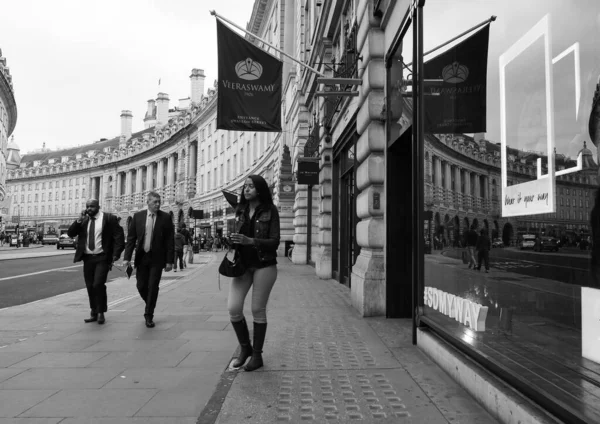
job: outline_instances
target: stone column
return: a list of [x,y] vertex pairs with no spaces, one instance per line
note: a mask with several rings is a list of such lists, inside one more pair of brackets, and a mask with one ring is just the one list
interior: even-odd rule
[[156,191],[162,196],[164,196],[164,183],[163,185],[164,179],[163,180],[164,172],[164,159],[159,159],[157,163],[157,168],[156,187]]
[[191,143],[189,149],[189,160],[188,171],[188,193],[191,197],[195,197],[197,192],[197,151],[198,147],[196,143]]
[[445,181],[445,187],[443,187],[447,190],[451,190],[451,186],[452,174],[451,165],[447,162],[444,163]]
[[318,223],[319,227],[318,244],[318,254],[315,264],[317,276],[323,279],[332,279],[332,172],[332,159],[333,155],[332,144],[332,139],[330,135],[326,134],[323,126],[321,129],[320,155],[319,194],[319,216]]
[[125,195],[131,195],[132,191],[132,170],[128,170],[126,173],[125,191]]
[[153,183],[154,163],[152,162],[146,166],[146,173],[147,171],[146,178],[146,191],[148,192],[154,190]]
[[172,191],[174,180],[174,157],[173,155],[169,155],[167,161],[167,187],[169,187],[169,190]]
[[481,205],[481,199],[480,178],[479,174],[474,173],[474,190],[473,207],[478,209]]
[[134,202],[139,205],[143,189],[142,191],[143,184],[142,186],[143,174],[143,167],[139,166],[136,170],[136,176],[134,198]]
[[[356,202],[356,210],[359,220],[356,229],[356,241],[360,248],[360,252],[352,269],[351,278],[351,300],[353,307],[357,309],[362,316],[378,316],[385,315],[386,307],[386,286],[384,252],[386,229],[384,220],[385,202],[384,180],[385,176],[385,135],[384,124],[381,120],[382,112],[385,102],[385,66],[384,62],[385,48],[385,33],[380,29],[378,20],[373,18],[373,2],[358,2],[357,11],[357,19],[361,27],[357,32],[357,47],[364,59],[359,65],[365,69],[362,75],[363,84],[359,88],[358,109],[356,121],[356,130],[359,136],[356,148],[356,184],[358,191]],[[392,117],[396,122],[399,118],[399,110],[392,110]],[[375,197],[379,197],[380,202],[374,202]],[[342,242],[351,243],[350,239]]]
[[441,161],[439,157],[435,157],[436,177],[435,185],[438,187],[442,188],[442,165]]
[[484,187],[483,192],[483,198],[487,200],[490,198],[489,193],[489,177],[487,176],[483,176]]
[[[294,247],[292,255],[292,262],[296,264],[305,264],[307,260],[307,208],[308,204],[307,199],[307,185],[295,184],[295,195],[293,208],[294,218],[293,222],[295,231],[293,237]],[[292,163],[294,163],[294,170],[297,171],[297,158],[303,156],[304,145],[308,137],[308,122],[312,118],[303,102],[299,102],[298,109],[299,110],[297,118],[296,132],[292,138],[298,140],[292,151]]]
[[472,205],[471,201],[472,197],[471,192],[471,173],[467,170],[464,171],[465,185],[465,197],[466,195],[468,200],[467,203],[467,209],[472,209]]
[[118,172],[116,175],[116,182],[117,180],[116,189],[116,196],[120,196],[124,193],[121,192],[122,178],[122,172]]

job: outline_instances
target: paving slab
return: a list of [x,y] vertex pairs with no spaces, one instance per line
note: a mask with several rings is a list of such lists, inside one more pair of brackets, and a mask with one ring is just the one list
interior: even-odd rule
[[[148,417],[135,417],[129,418],[125,417],[113,418],[84,418],[80,417],[76,418],[67,418],[60,422],[60,424],[196,424],[197,417],[160,417],[156,418]],[[0,424],[3,424],[1,420]],[[33,424],[38,424],[34,422]]]
[[98,389],[102,387],[119,375],[121,370],[98,369],[74,368],[31,368],[33,369],[23,370],[18,374],[4,381],[0,385],[0,390],[45,389]]
[[14,364],[10,367],[17,368],[72,368],[85,367],[96,361],[107,354],[104,352],[43,352],[17,363]]
[[60,422],[64,422],[62,418],[0,418],[0,424],[59,424]]
[[[16,417],[31,408],[47,399],[57,392],[57,390],[0,390],[0,417]],[[46,415],[45,417],[52,416],[50,415]]]
[[20,415],[24,417],[132,417],[138,411],[156,394],[156,390],[138,389],[129,389],[125,390],[117,389],[66,389],[59,392],[34,406]]
[[168,417],[173,417],[182,416],[180,417],[194,416],[198,417],[214,391],[214,387],[210,385],[199,385],[197,389],[173,390],[160,390],[135,416],[159,417],[163,416]]
[[137,367],[143,368],[166,367],[177,367],[189,354],[189,352],[181,352],[163,351],[139,351],[117,352],[110,352],[106,354],[99,359],[88,364],[86,366],[92,368],[121,368],[123,369]]
[[0,349],[0,369],[5,368],[23,361],[34,356],[38,354],[37,352],[6,352]]
[[146,389],[172,390],[181,389],[194,389],[202,379],[209,378],[217,379],[221,374],[222,370],[218,369],[211,370],[207,369],[163,368],[154,367],[152,368],[130,368],[122,370],[119,374],[103,387],[107,389],[125,389],[129,388]]

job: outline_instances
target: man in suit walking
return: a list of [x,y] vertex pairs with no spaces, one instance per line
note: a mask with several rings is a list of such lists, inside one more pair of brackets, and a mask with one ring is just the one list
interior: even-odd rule
[[79,237],[74,258],[74,263],[83,260],[84,264],[83,268],[85,284],[87,289],[91,313],[90,318],[84,319],[85,323],[96,322],[103,325],[105,321],[104,314],[107,310],[107,301],[106,282],[108,273],[112,267],[112,263],[118,260],[124,248],[124,233],[122,227],[118,224],[117,217],[108,213],[104,213],[100,210],[99,201],[95,199],[91,199],[86,202],[86,208],[81,212],[81,216],[69,227],[67,233],[71,238]]
[[159,289],[159,285],[163,269],[167,272],[171,271],[174,263],[174,228],[170,215],[160,210],[161,198],[157,192],[149,192],[147,198],[147,209],[136,213],[129,226],[123,264],[126,268],[130,263],[135,246],[135,259],[134,264],[136,268],[137,290],[146,303],[145,314],[146,327],[151,328],[155,326],[153,320]]

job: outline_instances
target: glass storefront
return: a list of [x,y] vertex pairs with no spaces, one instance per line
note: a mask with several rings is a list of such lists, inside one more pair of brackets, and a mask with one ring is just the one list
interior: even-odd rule
[[[421,320],[566,422],[600,422],[600,214],[598,146],[600,139],[600,3],[596,0],[531,0],[526,4],[516,0],[466,1],[452,2],[428,0],[424,10],[424,44],[427,51],[494,15],[498,18],[489,24],[487,52],[472,48],[468,65],[458,53],[455,60],[449,60],[437,77],[428,70],[433,60],[467,39],[471,34],[425,58],[425,76],[440,81],[424,85],[426,116],[423,194],[427,252],[424,259]],[[478,132],[443,132],[443,126],[461,128],[475,108],[472,96],[486,93],[480,108],[485,111],[484,129]],[[454,102],[439,115],[432,111],[442,96]],[[487,60],[487,76],[479,75],[477,61]],[[410,49],[404,48],[403,55],[410,58]],[[444,125],[433,125],[438,118]]]

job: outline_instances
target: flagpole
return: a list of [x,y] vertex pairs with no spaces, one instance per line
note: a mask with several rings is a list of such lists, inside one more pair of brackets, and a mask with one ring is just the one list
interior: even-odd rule
[[[488,19],[463,32],[442,44],[424,53],[423,56],[426,56],[442,48],[456,40],[473,31],[492,22],[496,20],[497,17],[493,15]],[[406,65],[407,67],[412,65],[412,62]]]
[[302,62],[279,49],[252,33],[244,29],[231,21],[216,13],[217,12],[213,10],[209,13],[214,16],[218,19],[229,24],[254,38],[255,38],[271,48],[292,60],[302,66],[322,77],[325,77],[325,75],[319,71],[307,65]]

